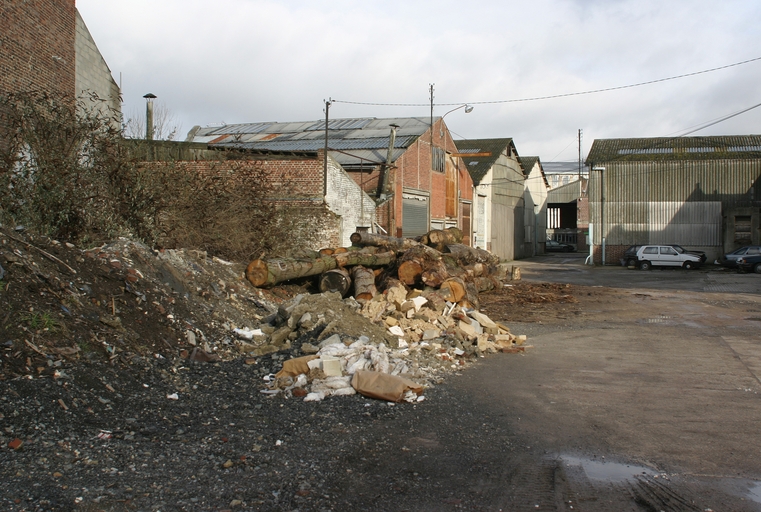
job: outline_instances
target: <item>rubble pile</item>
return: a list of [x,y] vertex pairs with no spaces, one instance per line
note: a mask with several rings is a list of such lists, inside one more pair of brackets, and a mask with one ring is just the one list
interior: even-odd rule
[[[325,326],[313,343],[302,343],[299,348],[304,355],[285,362],[286,366],[269,381],[267,392],[274,394],[282,392],[289,396],[304,397],[306,401],[321,400],[330,395],[343,395],[366,391],[351,384],[357,372],[368,371],[406,379],[419,384],[419,391],[393,395],[394,400],[419,401],[424,388],[441,382],[445,373],[458,370],[479,357],[499,352],[523,352],[527,348],[525,335],[513,335],[507,326],[493,321],[484,313],[446,302],[429,301],[423,292],[409,291],[400,283],[360,305],[354,298],[342,299],[337,292],[298,296],[281,306],[265,328],[255,331],[254,337],[260,336],[263,344],[260,348],[251,347],[250,354],[272,349],[282,340],[295,340],[307,338],[316,326]],[[353,323],[336,323],[335,311],[347,307],[354,311]],[[399,379],[391,379],[389,385],[397,384]],[[281,348],[290,348],[285,341]],[[271,333],[268,341],[266,331]]]
[[[52,376],[79,360],[102,360],[130,364],[135,356],[208,362],[242,360],[258,375],[266,378],[261,387],[267,393],[322,401],[325,397],[358,392],[395,401],[420,399],[425,388],[441,382],[446,372],[456,371],[482,355],[498,352],[525,351],[525,336],[514,336],[505,325],[492,321],[465,298],[457,302],[441,287],[426,286],[422,280],[411,286],[388,274],[399,270],[396,262],[371,272],[375,291],[358,299],[332,290],[314,294],[308,283],[284,284],[268,288],[252,288],[242,264],[225,261],[195,250],[155,250],[125,237],[97,247],[82,249],[42,237],[0,230],[0,301],[2,305],[3,349],[1,380],[25,375]],[[362,378],[375,375],[376,382],[404,392],[387,395],[363,388]],[[283,373],[289,361],[306,357],[303,372]],[[420,242],[404,241],[419,252]],[[393,261],[405,260],[404,251],[398,259],[394,253]],[[450,263],[447,274],[458,271]],[[467,274],[459,273],[461,282],[468,279]]]

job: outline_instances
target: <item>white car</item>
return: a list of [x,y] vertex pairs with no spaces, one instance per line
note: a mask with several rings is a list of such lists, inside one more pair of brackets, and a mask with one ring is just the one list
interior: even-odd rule
[[644,245],[638,249],[637,254],[638,265],[641,270],[648,270],[653,266],[675,266],[690,269],[698,268],[702,262],[700,256],[690,253],[677,251],[673,246],[667,245]]

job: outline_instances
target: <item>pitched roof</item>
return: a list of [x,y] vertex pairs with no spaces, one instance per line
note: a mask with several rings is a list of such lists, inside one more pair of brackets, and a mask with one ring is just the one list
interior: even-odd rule
[[[342,166],[356,166],[362,164],[385,163],[390,139],[390,125],[395,124],[397,128],[392,161],[396,160],[411,145],[430,128],[430,118],[350,118],[346,119],[330,119],[328,125],[328,140],[329,154]],[[269,122],[238,124],[200,128],[191,137],[192,142],[205,142],[212,146],[231,147],[266,152],[313,152],[325,148],[325,120],[283,123],[277,122]]]
[[609,139],[595,139],[587,157],[587,162],[601,163],[614,161],[687,160],[742,159],[756,159],[761,158],[761,135],[748,135],[744,136],[710,136],[700,137]]
[[528,156],[524,157],[519,157],[519,161],[520,161],[524,168],[524,173],[527,177],[530,174],[535,165],[539,165],[541,175],[546,187],[550,188],[549,185],[544,167],[544,164],[540,160],[539,156]]
[[[471,176],[474,185],[478,185],[488,172],[506,148],[511,147],[517,156],[517,153],[512,138],[500,138],[496,139],[478,139],[456,140],[455,143],[459,153]],[[468,153],[477,154],[484,153],[488,153],[488,156],[469,156]]]

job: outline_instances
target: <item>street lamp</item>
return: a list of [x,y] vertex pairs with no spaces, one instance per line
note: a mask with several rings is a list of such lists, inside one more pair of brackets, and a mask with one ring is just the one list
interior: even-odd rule
[[[443,115],[442,114],[441,118],[443,122],[444,117],[450,113],[460,109],[464,108],[465,114],[470,113],[473,111],[474,107],[468,104],[463,104],[451,110],[450,110]],[[443,137],[443,123],[440,127],[440,137]]]

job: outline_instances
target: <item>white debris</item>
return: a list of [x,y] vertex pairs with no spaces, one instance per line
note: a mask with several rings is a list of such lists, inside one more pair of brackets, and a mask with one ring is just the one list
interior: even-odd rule
[[263,336],[264,334],[261,329],[236,328],[232,330],[238,336],[247,340],[252,340],[256,336]]
[[399,337],[403,337],[404,335],[404,331],[400,326],[396,325],[395,325],[393,326],[392,326],[388,329],[389,333],[395,336]]

